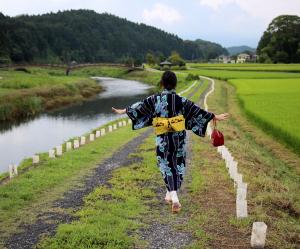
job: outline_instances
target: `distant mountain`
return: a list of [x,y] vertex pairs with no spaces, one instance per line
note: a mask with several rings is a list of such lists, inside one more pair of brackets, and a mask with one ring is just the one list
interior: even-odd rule
[[228,55],[228,51],[223,47],[220,45],[216,43],[211,42],[199,39],[195,40],[196,45],[197,44],[199,48],[202,52],[203,58],[207,60],[210,59],[214,59],[220,55],[221,55],[223,54]]
[[143,61],[147,52],[151,52],[166,57],[170,55],[172,51],[177,51],[185,59],[207,59],[215,57],[227,51],[218,44],[200,40],[194,41],[185,41],[177,36],[148,25],[135,23],[127,20],[107,13],[101,14],[91,10],[72,10],[40,15],[23,15],[15,17],[4,16],[0,12],[0,63],[8,59],[14,62],[67,62],[73,60],[80,62],[123,62],[131,58],[141,61]]
[[255,52],[256,50],[256,49],[245,45],[243,46],[234,46],[226,48],[230,56],[231,55],[235,55],[241,53],[245,51]]

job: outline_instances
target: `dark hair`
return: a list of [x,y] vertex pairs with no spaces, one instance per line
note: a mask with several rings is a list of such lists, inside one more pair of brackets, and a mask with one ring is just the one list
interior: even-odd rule
[[175,73],[171,71],[167,70],[169,71],[165,71],[162,76],[161,79],[160,83],[165,89],[170,90],[175,89],[177,84],[177,78]]

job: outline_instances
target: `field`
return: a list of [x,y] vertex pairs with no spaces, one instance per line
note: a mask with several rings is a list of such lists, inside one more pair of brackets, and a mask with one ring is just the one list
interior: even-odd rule
[[296,64],[288,65],[281,64],[277,65],[263,64],[191,64],[192,70],[196,73],[217,79],[226,80],[236,88],[236,93],[240,104],[248,118],[265,131],[273,136],[300,154],[300,80],[300,65]]
[[[239,169],[248,185],[248,192],[247,196],[249,217],[241,220],[236,219],[235,208],[235,190],[226,170],[224,162],[211,143],[208,137],[202,138],[192,135],[189,142],[191,157],[180,198],[184,210],[177,215],[171,214],[170,206],[163,204],[164,188],[162,179],[156,163],[153,133],[146,130],[132,131],[129,126],[123,127],[81,147],[77,150],[68,151],[54,160],[48,159],[47,153],[40,154],[42,162],[32,168],[31,158],[22,162],[20,169],[30,169],[0,187],[0,247],[17,248],[16,243],[34,243],[39,249],[73,248],[147,248],[147,245],[171,243],[170,247],[195,249],[218,248],[249,248],[251,229],[253,221],[264,221],[268,226],[267,249],[298,249],[300,227],[299,223],[300,201],[298,192],[299,184],[300,160],[298,156],[278,142],[277,138],[270,137],[253,123],[249,122],[248,116],[243,115],[236,94],[241,97],[244,90],[248,97],[253,93],[252,80],[247,80],[249,85],[238,79],[242,92],[238,92],[234,82],[216,81],[214,93],[208,97],[209,110],[217,113],[228,112],[232,115],[229,121],[218,124],[219,129],[224,132],[226,144],[239,164]],[[148,72],[137,71],[119,76],[124,78],[139,79],[156,85],[162,72]],[[208,85],[207,80],[201,86],[187,92],[191,100],[198,102],[200,96]],[[178,89],[184,89],[193,82],[184,82],[186,74],[178,74],[180,79]],[[261,87],[260,92],[273,92],[271,87],[257,83],[256,87]],[[290,79],[289,87],[299,79]],[[286,90],[282,84],[278,84],[276,88]],[[94,179],[93,185],[89,185],[89,179]],[[131,145],[134,139],[138,144]],[[111,168],[107,173],[104,168]],[[119,73],[114,71],[114,76]]]
[[238,64],[211,64],[189,63],[188,66],[193,68],[206,69],[215,70],[215,69],[219,70],[240,71],[264,71],[269,72],[267,71],[276,72],[300,72],[300,64],[248,64],[244,63]]

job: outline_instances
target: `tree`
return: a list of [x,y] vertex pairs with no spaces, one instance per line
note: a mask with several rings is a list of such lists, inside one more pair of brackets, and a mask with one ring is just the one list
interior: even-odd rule
[[182,58],[178,52],[174,51],[173,51],[168,59],[173,65],[183,66],[185,65],[185,61]]
[[258,54],[260,57],[260,62],[264,62],[271,61],[275,63],[300,63],[300,53],[298,52],[300,40],[300,17],[295,15],[281,15],[272,20],[267,29],[264,33],[259,42],[257,50]]
[[146,56],[146,63],[150,65],[154,65],[156,60],[156,59],[153,53],[147,53]]
[[[6,56],[14,62],[33,62],[42,61],[46,62],[51,60],[68,62],[74,60],[81,62],[119,62],[126,58],[131,58],[143,61],[148,59],[151,64],[158,63],[173,51],[177,51],[183,58],[188,60],[195,59],[203,59],[207,46],[210,47],[209,51],[210,56],[220,54],[223,48],[219,45],[204,41],[185,41],[177,36],[147,25],[134,23],[122,18],[105,13],[101,14],[91,10],[72,10],[68,11],[62,11],[40,15],[23,15],[15,17],[5,16],[0,13],[0,56]],[[144,57],[150,51],[153,56],[146,58]]]

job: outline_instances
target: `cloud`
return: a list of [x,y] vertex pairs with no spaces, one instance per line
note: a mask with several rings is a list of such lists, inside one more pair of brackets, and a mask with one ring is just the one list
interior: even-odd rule
[[169,24],[169,25],[180,21],[183,19],[182,15],[175,9],[171,7],[164,4],[158,3],[156,3],[153,7],[152,9],[144,9],[142,17],[145,22],[150,23],[154,22],[155,23],[161,22],[165,24]]
[[289,14],[300,15],[300,0],[263,0],[265,1],[257,0],[199,0],[200,4],[211,8],[215,11],[218,11],[227,6],[233,4],[237,6],[244,11],[253,17],[255,17],[269,22],[274,18],[279,15],[285,14]]

